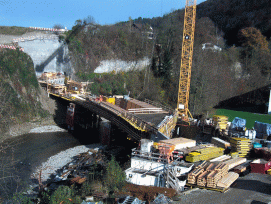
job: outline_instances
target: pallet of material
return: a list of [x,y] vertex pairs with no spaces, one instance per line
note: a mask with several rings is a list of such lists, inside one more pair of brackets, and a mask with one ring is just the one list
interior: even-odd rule
[[250,163],[252,162],[248,161],[247,162],[237,166],[233,168],[233,170],[234,172],[239,174],[246,171],[249,167],[250,169]]
[[228,164],[220,163],[215,167],[215,169],[216,171],[221,172],[221,176],[223,176],[227,174],[228,172]]
[[219,163],[210,163],[206,169],[206,171],[210,172],[214,170],[215,170],[215,169],[218,164]]
[[215,188],[199,186],[198,185],[186,183],[186,186],[191,188],[191,190],[194,186],[195,187],[202,189],[206,189],[208,190],[217,191],[223,193],[224,193],[228,190],[230,189],[228,188]]
[[212,144],[208,145],[210,146],[202,145],[200,145],[192,147],[177,149],[176,147],[175,150],[176,150],[183,153],[185,155],[186,155],[194,151],[198,151],[196,150],[207,148],[211,146],[209,145],[214,145]]
[[207,177],[210,172],[205,171],[203,172],[198,176],[197,181],[197,185],[200,186],[206,186],[207,182]]
[[210,172],[207,177],[207,187],[216,188],[216,187],[218,180],[220,180],[222,176],[221,173],[221,171],[217,171],[215,170],[211,172]]
[[221,147],[226,149],[227,148],[231,146],[230,143],[223,140],[217,137],[212,137],[211,143],[215,145],[216,146]]
[[201,161],[196,168],[204,169],[204,171],[209,164],[209,161],[208,163],[205,159],[204,161]]
[[192,184],[196,184],[197,180],[197,178],[203,171],[204,173],[204,169],[200,168],[198,168],[194,169],[191,173],[188,174],[188,183]]
[[239,175],[238,173],[233,172],[229,172],[229,173],[222,177],[217,183],[217,187],[222,188],[229,188],[232,183],[238,179]]
[[231,159],[231,156],[227,155],[222,155],[222,156],[215,158],[209,161],[212,162],[220,162],[225,161]]
[[193,147],[196,146],[196,140],[186,139],[188,138],[179,137],[181,138],[176,138],[165,140],[161,140],[158,142],[174,145],[175,147],[175,149],[180,149],[189,147]]
[[224,162],[223,163],[228,165],[228,170],[229,170],[237,166],[246,162],[247,160],[246,158],[242,158],[238,157],[239,158],[234,158]]
[[250,139],[244,138],[231,138],[230,141],[230,143],[237,144],[251,144],[251,143]]

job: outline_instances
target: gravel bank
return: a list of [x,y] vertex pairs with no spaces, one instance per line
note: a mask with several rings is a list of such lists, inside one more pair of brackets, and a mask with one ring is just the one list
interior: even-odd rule
[[36,179],[38,179],[40,171],[42,170],[41,180],[44,182],[49,179],[51,174],[55,174],[57,170],[61,168],[70,162],[72,162],[72,158],[75,156],[79,155],[81,153],[87,152],[88,150],[97,148],[97,150],[103,146],[100,144],[92,144],[90,145],[83,145],[68,149],[59,153],[55,155],[50,157],[47,161],[41,164],[35,171],[32,175],[31,178]]
[[[21,124],[17,124],[10,127],[8,132],[4,133],[4,138],[7,138],[19,136],[30,132],[32,129],[36,129],[35,131],[38,131],[36,132],[37,134],[39,130],[40,132],[40,133],[45,131],[47,128],[50,133],[50,127],[44,128],[42,127],[47,126],[57,126],[57,125],[52,117],[49,117],[41,120],[34,120],[31,122],[26,122]],[[38,129],[35,128],[43,128],[38,130]],[[44,129],[43,131],[41,130]]]
[[38,127],[30,130],[29,133],[37,133],[52,132],[66,132],[68,131],[55,125],[48,125],[46,126]]

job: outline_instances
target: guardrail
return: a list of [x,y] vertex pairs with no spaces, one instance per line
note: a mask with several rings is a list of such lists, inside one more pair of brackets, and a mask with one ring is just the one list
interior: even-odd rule
[[137,108],[135,109],[128,109],[128,112],[133,113],[155,113],[166,112],[161,108]]

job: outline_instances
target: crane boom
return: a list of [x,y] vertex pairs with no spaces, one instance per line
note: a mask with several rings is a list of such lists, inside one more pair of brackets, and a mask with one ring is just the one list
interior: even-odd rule
[[186,0],[185,14],[184,21],[183,39],[182,44],[182,53],[181,57],[180,76],[179,82],[178,99],[177,109],[180,117],[188,118],[188,114],[190,114],[188,107],[189,100],[190,84],[191,78],[192,60],[193,56],[194,34],[195,30],[196,10],[196,0]]

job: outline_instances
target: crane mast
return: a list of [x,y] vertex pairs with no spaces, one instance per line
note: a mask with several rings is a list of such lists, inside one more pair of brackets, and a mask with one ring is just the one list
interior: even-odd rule
[[181,57],[180,76],[179,82],[178,97],[177,110],[179,114],[182,118],[186,119],[190,116],[192,117],[190,113],[188,107],[189,100],[190,84],[191,78],[192,60],[193,56],[194,34],[195,30],[196,10],[196,0],[186,0],[185,14],[184,21],[183,39],[182,44],[182,53]]

